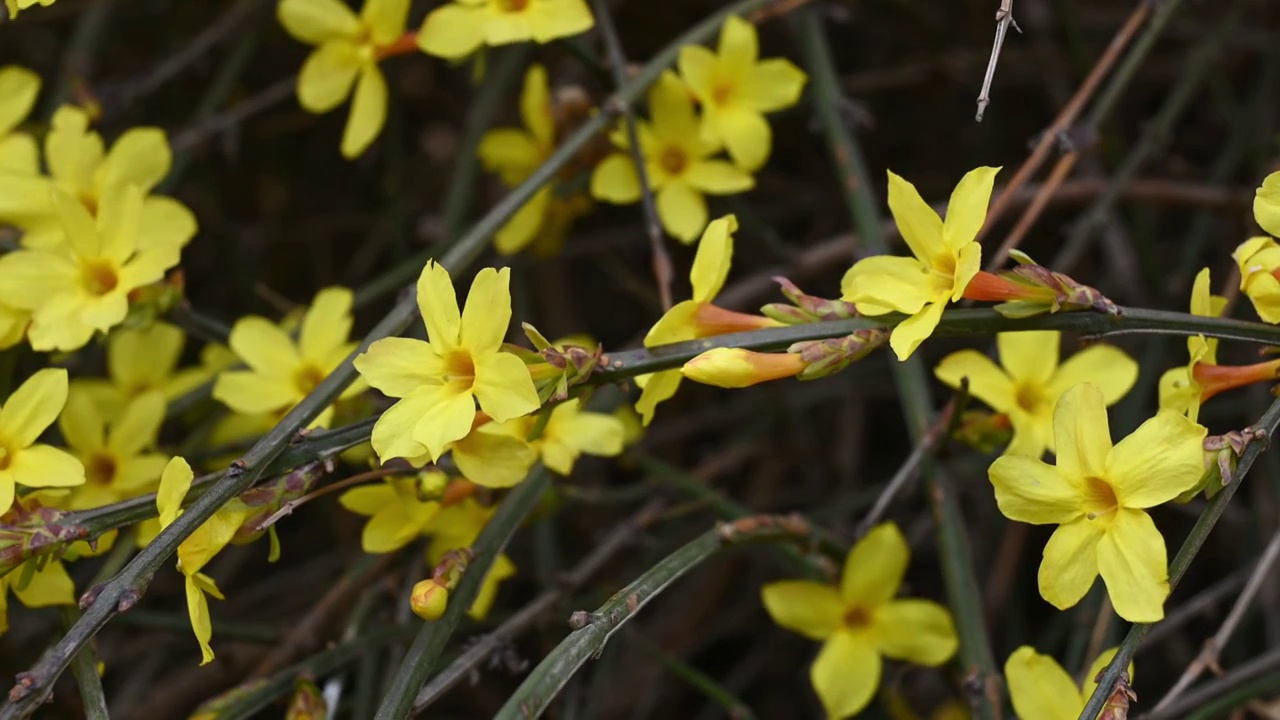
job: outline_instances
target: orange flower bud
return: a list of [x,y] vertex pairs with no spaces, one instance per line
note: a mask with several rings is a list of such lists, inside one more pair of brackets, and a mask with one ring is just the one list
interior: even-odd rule
[[791,353],[761,353],[735,348],[715,348],[699,355],[686,363],[680,371],[684,376],[696,382],[727,388],[742,388],[763,382],[795,376],[804,370],[807,365],[799,355]]
[[1244,366],[1223,366],[1204,363],[1195,363],[1192,372],[1193,379],[1201,387],[1201,403],[1221,392],[1256,383],[1274,380],[1280,375],[1280,359]]
[[783,323],[768,317],[727,310],[708,303],[699,303],[693,314],[692,323],[695,329],[695,337],[701,338],[773,327],[781,327]]
[[410,602],[412,611],[424,620],[433,621],[442,616],[447,607],[449,591],[446,587],[433,578],[428,578],[415,584],[412,591]]

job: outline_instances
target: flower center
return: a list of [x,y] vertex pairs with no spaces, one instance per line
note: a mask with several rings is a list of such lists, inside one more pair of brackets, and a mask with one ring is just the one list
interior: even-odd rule
[[1110,514],[1118,507],[1119,503],[1113,487],[1104,479],[1095,477],[1087,477],[1085,481],[1082,506],[1090,520]]
[[865,629],[872,624],[872,618],[871,614],[867,609],[860,606],[853,606],[846,611],[843,617],[843,622],[846,627],[853,630]]
[[712,88],[711,95],[712,101],[717,105],[724,106],[729,104],[733,97],[735,87],[733,82],[729,80],[723,80],[714,84]]
[[1034,413],[1043,403],[1045,399],[1040,387],[1034,384],[1027,383],[1018,385],[1015,393],[1018,406],[1029,413]]
[[473,359],[469,351],[462,349],[455,349],[449,353],[445,360],[445,381],[449,383],[458,382],[467,390],[473,385],[475,377],[475,368]]
[[525,11],[530,1],[531,0],[496,0],[496,4],[500,12],[513,13],[517,13]]
[[305,395],[310,393],[313,390],[323,381],[327,374],[321,368],[309,363],[303,365],[296,370],[293,377],[293,381],[296,389]]
[[683,149],[675,146],[668,146],[664,148],[659,156],[659,165],[668,175],[675,176],[679,176],[684,172],[688,165],[688,159],[687,155]]
[[934,272],[944,277],[951,278],[955,276],[956,270],[956,256],[954,252],[947,252],[934,258],[932,263]]
[[84,289],[90,294],[96,296],[103,296],[115,290],[119,283],[119,277],[115,268],[111,263],[99,260],[85,262],[81,267],[81,279]]
[[11,453],[6,447],[0,447],[0,471],[8,469],[11,461]]
[[114,457],[108,454],[100,453],[94,453],[85,464],[87,483],[105,486],[110,485],[115,478],[117,471],[117,463]]

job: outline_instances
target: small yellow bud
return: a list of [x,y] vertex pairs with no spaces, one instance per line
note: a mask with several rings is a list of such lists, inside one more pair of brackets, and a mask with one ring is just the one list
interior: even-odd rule
[[428,578],[417,583],[412,590],[410,604],[414,613],[425,620],[433,621],[442,616],[447,607],[449,593],[447,588],[439,583],[433,578]]
[[696,382],[726,388],[742,388],[763,382],[795,376],[805,369],[807,363],[796,353],[761,353],[735,348],[715,348],[699,355],[686,363],[681,369],[682,375]]

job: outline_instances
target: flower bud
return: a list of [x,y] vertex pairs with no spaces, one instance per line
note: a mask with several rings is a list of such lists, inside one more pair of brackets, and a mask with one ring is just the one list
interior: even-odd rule
[[433,621],[441,617],[447,608],[449,591],[446,587],[433,578],[428,578],[415,584],[412,591],[410,602],[412,611],[424,620]]
[[741,388],[764,382],[794,376],[805,370],[806,364],[798,355],[791,353],[776,354],[755,352],[736,348],[714,348],[699,355],[686,363],[681,369],[682,375],[696,382],[726,388]]

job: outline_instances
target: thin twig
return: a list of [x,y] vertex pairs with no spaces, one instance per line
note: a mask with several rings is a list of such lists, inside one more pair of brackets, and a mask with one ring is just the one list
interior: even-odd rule
[[406,473],[405,468],[389,468],[383,467],[357,474],[322,487],[312,492],[292,500],[287,501],[276,511],[259,523],[254,531],[261,531],[270,527],[284,517],[291,515],[294,509],[319,497],[363,483],[392,475]]
[[952,399],[941,411],[920,442],[916,443],[911,453],[878,496],[872,507],[858,524],[854,535],[859,538],[865,535],[877,524],[884,513],[902,488],[916,477],[925,458],[933,452],[946,437],[955,413],[956,403]]
[[[639,140],[634,112],[630,103],[623,103],[616,111],[622,117],[627,135],[629,149],[641,188],[641,200],[645,221],[645,228],[650,242],[653,270],[663,311],[669,310],[672,306],[672,290],[673,274],[672,263],[664,242],[664,236],[648,171]],[[627,61],[611,13],[608,0],[594,0],[592,4],[605,47],[615,87],[621,88],[627,81]]]
[[1187,694],[1182,700],[1160,711],[1154,711],[1148,715],[1143,715],[1140,720],[1184,720],[1190,717],[1193,710],[1202,709],[1208,711],[1213,704],[1222,700],[1225,706],[1212,708],[1218,712],[1197,714],[1195,718],[1210,717],[1219,718],[1226,717],[1225,711],[1242,701],[1238,698],[1231,698],[1232,691],[1250,686],[1257,688],[1253,696],[1272,691],[1280,682],[1280,648],[1275,648],[1237,667],[1223,677],[1208,683]]
[[1193,660],[1166,694],[1157,703],[1152,712],[1157,713],[1171,705],[1207,668],[1221,674],[1218,664],[1220,654],[1264,583],[1280,554],[1280,530],[1273,535],[1244,588],[1238,596],[1230,612],[1217,631],[1205,644],[1198,656]]
[[995,17],[996,26],[994,39],[982,86],[977,101],[976,122],[981,122],[986,109],[990,102],[990,92],[997,64],[1001,53],[1008,28],[1011,26],[1021,34],[1021,30],[1012,16],[1013,0],[1002,0]]

